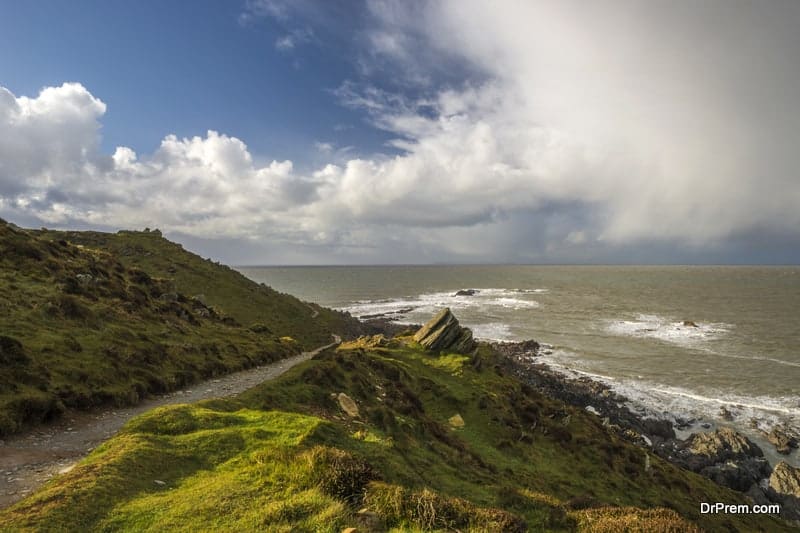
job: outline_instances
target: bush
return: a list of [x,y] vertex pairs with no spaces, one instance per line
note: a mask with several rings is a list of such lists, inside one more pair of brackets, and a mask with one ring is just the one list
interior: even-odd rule
[[312,481],[317,484],[324,493],[352,504],[357,504],[362,501],[365,489],[370,482],[379,478],[369,463],[342,450],[317,445],[304,455],[309,462],[312,470]]
[[57,306],[65,318],[72,319],[87,319],[91,314],[91,310],[80,302],[77,298],[71,295],[61,295],[57,300]]
[[11,337],[0,335],[0,364],[4,364],[8,365],[15,364],[26,364],[30,362],[30,358],[26,355],[22,345],[19,341]]
[[428,489],[413,492],[399,486],[376,482],[371,482],[368,487],[365,499],[365,504],[392,524],[399,525],[410,523],[425,530],[446,529],[468,529],[488,531],[500,531],[512,533],[528,531],[524,520],[513,514],[497,508],[482,508],[460,498],[446,497]]
[[604,507],[582,511],[576,514],[578,519],[579,531],[583,531],[595,533],[615,533],[619,532],[634,533],[699,533],[700,529],[694,524],[683,518],[674,511],[662,508],[650,509],[641,509],[630,507],[619,508],[613,507]]

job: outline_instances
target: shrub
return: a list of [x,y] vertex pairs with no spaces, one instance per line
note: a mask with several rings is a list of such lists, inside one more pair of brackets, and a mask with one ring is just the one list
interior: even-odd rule
[[11,337],[0,335],[0,364],[26,364],[30,362],[30,358],[26,355],[22,345],[19,341]]
[[365,489],[368,483],[379,478],[372,466],[363,459],[341,450],[317,445],[304,455],[309,462],[312,470],[312,481],[317,484],[324,493],[353,504],[359,504],[363,498]]
[[425,530],[444,529],[459,529],[464,528],[487,531],[500,531],[512,533],[528,531],[524,520],[509,512],[495,508],[482,508],[460,498],[446,497],[428,489],[417,491],[411,491],[402,487],[378,482],[371,482],[366,492],[365,504],[392,524],[399,525],[410,523]]

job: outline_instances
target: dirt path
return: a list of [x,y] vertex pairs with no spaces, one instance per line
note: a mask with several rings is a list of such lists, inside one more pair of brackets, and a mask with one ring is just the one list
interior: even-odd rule
[[341,342],[340,337],[334,335],[335,342],[308,352],[273,363],[199,383],[189,388],[149,399],[134,407],[102,410],[95,412],[69,412],[57,422],[37,427],[32,431],[0,440],[0,510],[5,508],[28,495],[54,476],[65,472],[97,446],[112,436],[129,420],[135,416],[156,407],[235,395],[256,385],[279,376],[294,366]]

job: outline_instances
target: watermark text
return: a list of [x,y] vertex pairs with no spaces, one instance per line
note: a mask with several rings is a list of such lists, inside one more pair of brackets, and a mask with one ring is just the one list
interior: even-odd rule
[[700,514],[780,514],[780,504],[755,504],[751,505],[745,504],[727,504],[720,502],[709,503],[707,502],[701,502],[700,507]]

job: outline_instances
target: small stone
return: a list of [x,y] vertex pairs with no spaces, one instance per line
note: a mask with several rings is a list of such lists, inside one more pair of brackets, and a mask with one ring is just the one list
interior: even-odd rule
[[344,393],[339,393],[337,398],[339,405],[345,413],[354,418],[359,416],[359,408],[354,400]]
[[462,428],[465,426],[465,422],[461,416],[460,414],[455,414],[455,415],[448,419],[448,422],[452,428]]
[[155,484],[161,486],[165,486],[166,484],[167,483],[161,480],[157,480],[157,479],[153,481]]

